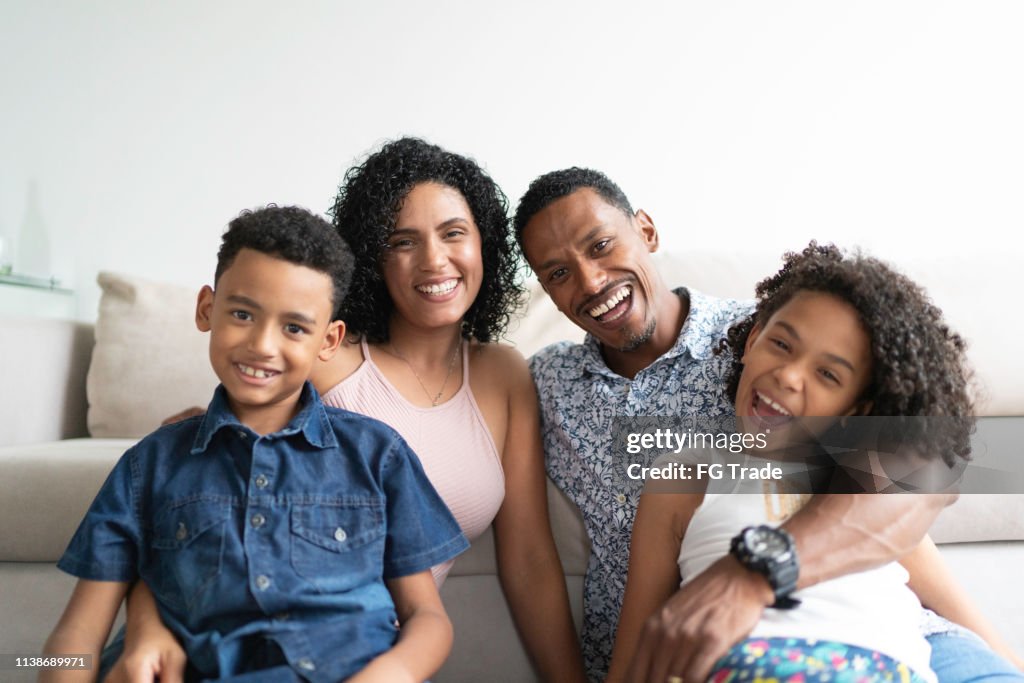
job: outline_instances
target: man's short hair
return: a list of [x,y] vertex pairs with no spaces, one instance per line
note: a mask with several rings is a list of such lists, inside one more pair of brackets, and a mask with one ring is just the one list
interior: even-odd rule
[[522,248],[522,233],[527,223],[539,212],[555,201],[584,188],[592,189],[606,201],[630,217],[634,214],[631,204],[620,187],[603,173],[593,169],[574,167],[547,173],[534,180],[520,200],[514,219],[515,236]]
[[215,286],[223,272],[229,268],[240,251],[247,248],[298,265],[307,267],[330,276],[333,285],[331,307],[333,320],[337,319],[339,308],[348,291],[354,260],[348,245],[328,222],[305,209],[293,206],[278,207],[272,204],[262,208],[244,211],[230,223],[222,238],[215,275]]

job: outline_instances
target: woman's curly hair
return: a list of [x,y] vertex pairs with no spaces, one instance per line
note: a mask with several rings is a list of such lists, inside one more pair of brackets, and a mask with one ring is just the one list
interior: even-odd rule
[[[833,245],[820,246],[813,240],[801,253],[786,253],[782,270],[760,282],[756,288],[757,305],[754,314],[730,328],[718,351],[734,354],[727,380],[728,397],[734,402],[743,366],[741,361],[748,337],[755,323],[763,325],[800,290],[832,294],[853,306],[870,338],[873,376],[863,397],[872,401],[870,416],[937,417],[928,427],[909,428],[916,433],[917,444],[931,453],[939,453],[951,467],[956,457],[967,458],[970,453],[969,435],[973,427],[973,404],[969,394],[970,372],[965,361],[966,342],[944,322],[941,311],[932,304],[921,287],[880,260],[857,253],[845,254]],[[908,421],[920,425],[923,421]]]
[[363,335],[370,342],[386,342],[389,337],[389,323],[394,304],[386,288],[382,268],[384,250],[406,197],[416,184],[434,181],[458,190],[467,202],[480,233],[483,268],[481,289],[462,321],[462,336],[484,342],[496,341],[504,332],[513,313],[519,305],[524,291],[518,280],[519,270],[515,247],[509,229],[508,200],[502,191],[474,160],[448,151],[419,139],[406,137],[385,144],[347,172],[340,187],[330,214],[339,233],[348,242],[356,258],[349,295],[342,305],[341,316],[350,331]]

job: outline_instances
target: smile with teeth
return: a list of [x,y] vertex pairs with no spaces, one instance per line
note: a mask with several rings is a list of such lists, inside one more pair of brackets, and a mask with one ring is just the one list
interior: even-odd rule
[[594,318],[598,318],[614,308],[618,304],[631,295],[631,289],[627,284],[612,293],[606,301],[588,310],[587,313]]
[[777,415],[787,417],[792,417],[792,413],[769,397],[755,390],[755,408],[762,404]]
[[414,287],[419,291],[423,293],[436,296],[446,294],[455,289],[458,284],[458,279],[452,279],[441,283],[433,284],[421,285]]
[[236,366],[242,373],[253,378],[262,379],[268,378],[281,373],[271,370],[266,370],[249,366],[237,362]]

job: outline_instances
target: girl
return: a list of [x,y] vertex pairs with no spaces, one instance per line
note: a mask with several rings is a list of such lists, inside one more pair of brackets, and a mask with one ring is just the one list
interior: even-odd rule
[[[793,419],[807,416],[902,415],[969,417],[973,409],[968,395],[963,340],[950,331],[918,286],[873,258],[842,255],[836,247],[812,244],[800,254],[789,254],[781,271],[758,285],[755,314],[730,330],[724,345],[736,358],[727,385],[742,430],[784,432]],[[948,580],[928,539],[904,561],[914,575],[907,589],[907,571],[896,563],[806,587],[792,594],[803,603],[787,610],[784,599],[763,613],[748,639],[735,645],[712,671],[712,681],[782,678],[798,680],[935,680],[928,666],[928,647],[918,623],[921,612],[917,599],[985,635],[996,649],[1005,648],[981,617],[965,602],[950,600]],[[658,657],[633,657],[645,621],[684,583],[730,552],[738,556],[753,537],[740,531],[752,524],[781,525],[805,500],[764,489],[753,495],[700,493],[646,495],[641,500],[633,532],[629,576],[608,681],[682,681],[693,652],[659,653]],[[917,442],[923,452],[968,456],[970,419],[951,419],[944,428],[925,435]],[[776,598],[765,581],[766,605]]]

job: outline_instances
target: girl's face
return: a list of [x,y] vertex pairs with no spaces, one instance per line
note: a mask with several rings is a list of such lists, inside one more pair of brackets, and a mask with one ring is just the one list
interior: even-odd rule
[[871,405],[862,397],[870,382],[872,366],[870,340],[854,307],[834,295],[802,290],[780,308],[763,326],[755,325],[748,338],[742,360],[744,365],[737,390],[736,411],[746,432],[778,431],[794,417],[827,416],[837,417],[867,412]]
[[467,202],[458,190],[432,181],[415,185],[405,198],[383,256],[383,276],[397,315],[417,326],[430,328],[459,324],[479,293],[483,276],[480,233]]

